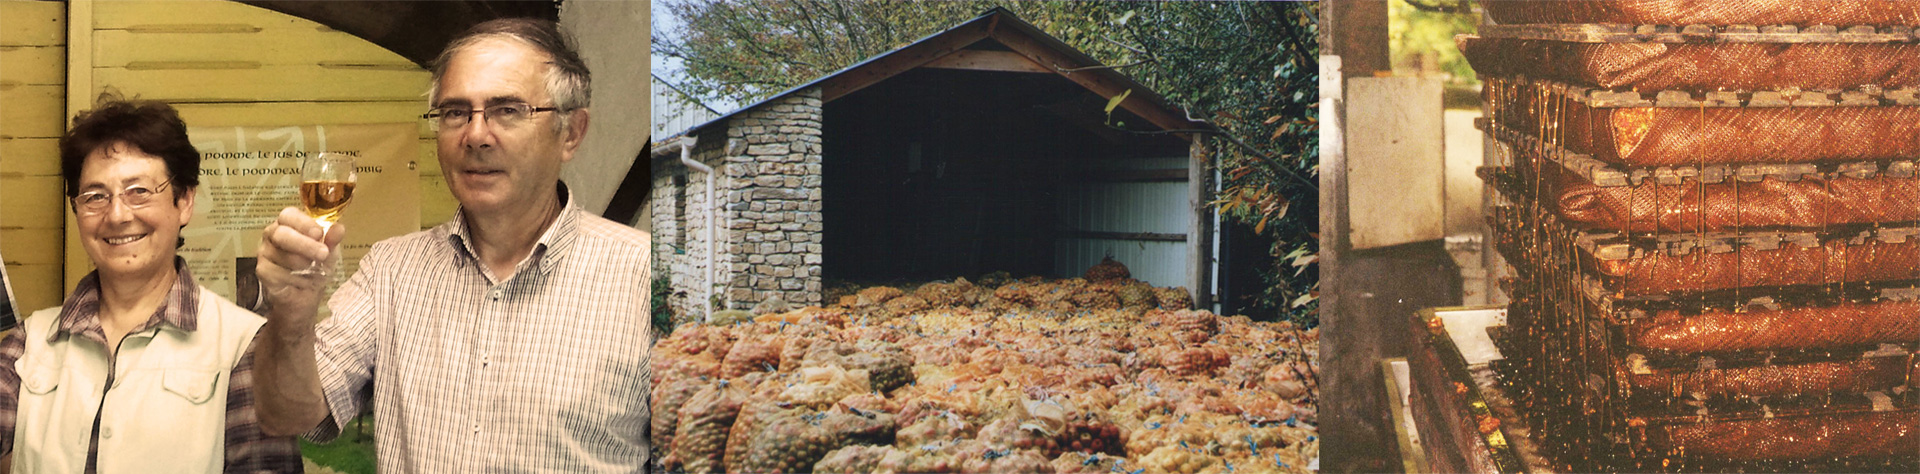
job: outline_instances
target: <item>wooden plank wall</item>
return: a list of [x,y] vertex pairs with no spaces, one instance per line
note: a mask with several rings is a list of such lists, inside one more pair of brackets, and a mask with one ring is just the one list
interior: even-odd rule
[[[68,54],[73,65],[69,83],[85,85],[86,97],[71,97],[65,110],[69,113],[88,108],[96,96],[110,90],[141,99],[163,100],[174,104],[190,127],[247,126],[285,124],[419,123],[420,155],[416,163],[422,190],[422,228],[434,226],[451,218],[455,205],[439,173],[432,133],[417,116],[425,110],[429,72],[397,54],[356,37],[304,19],[243,4],[219,0],[165,1],[106,1],[74,0],[64,5],[72,21],[91,25],[91,29],[72,28],[72,35],[87,34],[84,40],[71,41],[75,48],[88,48],[92,54]],[[66,289],[88,270],[85,252],[70,244],[66,256]],[[45,191],[60,199],[58,182]],[[48,94],[64,90],[56,85]]]
[[59,304],[62,297],[61,276],[61,245],[64,208],[57,155],[57,140],[64,129],[66,58],[66,5],[58,2],[0,0],[0,255],[15,291],[17,310],[29,312]]

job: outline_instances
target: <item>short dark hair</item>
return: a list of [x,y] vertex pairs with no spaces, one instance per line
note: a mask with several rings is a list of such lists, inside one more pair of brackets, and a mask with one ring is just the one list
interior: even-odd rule
[[61,170],[65,183],[65,194],[70,200],[78,195],[81,170],[87,157],[97,150],[118,145],[128,146],[161,159],[166,167],[176,202],[184,194],[179,190],[196,188],[199,183],[201,155],[189,140],[184,122],[170,105],[161,102],[108,99],[91,110],[82,112],[74,117],[72,126],[59,140]]
[[[430,105],[438,105],[440,82],[452,57],[460,51],[487,39],[506,39],[519,42],[547,54],[550,59],[545,85],[560,115],[564,116],[575,110],[589,107],[591,100],[591,75],[572,38],[553,21],[529,18],[501,18],[477,24],[450,42],[431,64]],[[556,126],[565,127],[567,121],[561,120]]]

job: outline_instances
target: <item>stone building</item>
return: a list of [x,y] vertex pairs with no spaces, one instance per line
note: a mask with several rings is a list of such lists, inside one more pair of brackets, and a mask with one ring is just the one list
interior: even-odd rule
[[[1116,69],[1105,66],[998,7],[950,29],[655,141],[649,207],[656,246],[655,274],[672,279],[671,305],[684,321],[725,309],[746,309],[773,296],[794,304],[823,305],[822,287],[832,281],[895,282],[942,280],[1006,270],[1013,275],[1073,276],[1108,255],[1127,263],[1138,278],[1159,286],[1183,286],[1195,292],[1195,302],[1207,307],[1216,271],[1214,218],[1205,207],[1214,186],[1206,148],[1193,131],[1212,129]],[[1109,98],[1126,97],[1108,113]]]

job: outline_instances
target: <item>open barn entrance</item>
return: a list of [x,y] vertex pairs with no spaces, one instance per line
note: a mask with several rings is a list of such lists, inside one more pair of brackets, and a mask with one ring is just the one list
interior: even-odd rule
[[[1188,143],[1172,134],[1137,134],[1111,129],[1103,109],[1107,100],[1051,72],[1012,72],[922,68],[908,71],[824,105],[822,131],[823,277],[829,280],[865,282],[916,281],[970,277],[1003,270],[1014,276],[1071,277],[1109,255],[1131,267],[1136,277],[1158,286],[1184,285],[1186,233],[1191,214],[1186,197]],[[1152,128],[1131,113],[1117,108],[1110,119],[1134,129]]]

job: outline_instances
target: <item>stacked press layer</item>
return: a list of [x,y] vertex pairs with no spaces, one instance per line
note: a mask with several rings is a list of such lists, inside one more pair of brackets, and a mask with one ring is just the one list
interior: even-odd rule
[[1495,195],[1488,208],[1495,247],[1510,261],[1507,383],[1534,428],[1533,441],[1562,469],[1581,471],[1912,471],[1920,462],[1920,403],[1914,375],[1920,371],[1920,182],[1914,171],[1920,152],[1920,46],[1914,35],[1920,2],[1848,1],[1821,2],[1737,1],[1702,7],[1685,2],[1632,0],[1616,2],[1489,2],[1486,12],[1498,22],[1460,44],[1486,85],[1484,130],[1494,142],[1483,176]]

